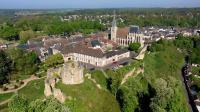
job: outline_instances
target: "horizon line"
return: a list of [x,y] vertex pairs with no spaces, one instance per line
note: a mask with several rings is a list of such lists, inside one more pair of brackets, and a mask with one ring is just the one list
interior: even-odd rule
[[90,8],[0,8],[0,10],[57,10],[72,9],[83,9],[81,10],[90,9],[157,9],[155,8],[160,9],[187,9],[200,8],[200,6],[198,7],[104,7]]

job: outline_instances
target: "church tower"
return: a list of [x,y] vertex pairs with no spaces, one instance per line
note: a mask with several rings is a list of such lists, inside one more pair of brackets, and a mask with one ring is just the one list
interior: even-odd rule
[[116,42],[117,30],[117,28],[115,16],[115,12],[114,11],[114,15],[112,23],[111,32],[111,40],[115,42]]

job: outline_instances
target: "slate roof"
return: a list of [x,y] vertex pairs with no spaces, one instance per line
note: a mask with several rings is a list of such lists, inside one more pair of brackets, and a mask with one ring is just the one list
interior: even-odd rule
[[92,40],[91,43],[92,47],[101,46],[101,43],[97,40]]
[[133,25],[131,26],[130,27],[130,33],[138,33],[139,31],[139,26],[135,26]]
[[116,51],[111,51],[104,54],[104,55],[106,58],[113,57],[113,56],[122,54],[128,52],[128,50],[114,50]]

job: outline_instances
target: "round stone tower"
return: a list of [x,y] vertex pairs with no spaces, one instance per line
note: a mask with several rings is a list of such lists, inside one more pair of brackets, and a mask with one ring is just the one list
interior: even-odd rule
[[76,62],[70,61],[72,62],[65,63],[63,66],[61,73],[61,78],[63,83],[66,84],[79,84],[83,82],[84,81],[83,72],[83,68]]

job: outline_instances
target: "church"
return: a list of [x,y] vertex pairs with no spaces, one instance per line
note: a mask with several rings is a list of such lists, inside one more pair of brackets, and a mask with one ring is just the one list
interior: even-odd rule
[[144,44],[144,35],[140,32],[139,27],[140,26],[131,25],[133,26],[121,28],[117,27],[116,19],[115,18],[115,14],[114,16],[111,29],[111,40],[117,43],[118,45],[126,47],[131,43],[135,43],[136,42],[141,44],[142,47]]

